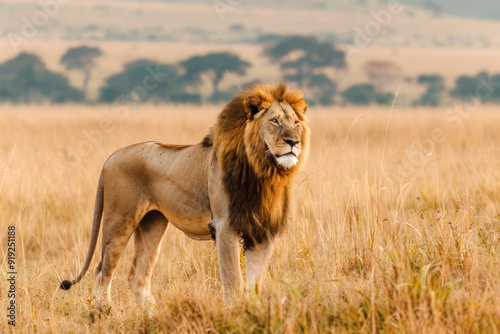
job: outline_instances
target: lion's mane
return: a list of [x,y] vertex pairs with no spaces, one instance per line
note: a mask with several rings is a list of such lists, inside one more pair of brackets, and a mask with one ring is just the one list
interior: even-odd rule
[[[245,249],[251,249],[257,244],[271,237],[278,235],[286,227],[290,206],[290,189],[293,178],[300,170],[303,163],[306,159],[309,143],[309,130],[305,113],[308,104],[303,99],[301,90],[291,89],[284,84],[259,83],[241,92],[230,101],[219,115],[212,134],[207,141],[213,141],[213,154],[221,170],[221,180],[224,184],[230,199],[230,224],[241,237]],[[295,111],[302,125],[303,129],[301,140],[303,152],[296,167],[292,169],[281,168],[274,159],[265,154],[267,148],[259,133],[259,123],[251,120],[253,114],[260,110],[267,109],[273,101],[288,103]]]

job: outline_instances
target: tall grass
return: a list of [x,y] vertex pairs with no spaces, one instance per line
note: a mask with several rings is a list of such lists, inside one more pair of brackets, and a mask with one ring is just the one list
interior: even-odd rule
[[[57,288],[61,280],[75,275],[83,263],[90,235],[94,193],[102,164],[113,151],[125,145],[147,140],[157,140],[172,143],[194,143],[201,140],[215,119],[217,108],[142,106],[125,118],[101,107],[56,107],[3,107],[0,113],[0,166],[9,166],[0,173],[0,180],[5,179],[0,196],[1,253],[5,258],[7,225],[17,224],[18,299],[17,332],[198,332],[311,333],[336,332],[451,332],[498,332],[500,327],[499,207],[500,115],[494,110],[484,109],[452,123],[443,110],[395,111],[389,122],[389,111],[379,109],[312,109],[308,112],[313,135],[311,152],[306,169],[297,180],[294,192],[295,213],[287,232],[278,243],[261,298],[244,297],[233,305],[223,305],[216,250],[212,242],[194,242],[172,227],[166,235],[152,282],[152,292],[157,301],[157,310],[147,319],[135,302],[126,279],[131,263],[132,247],[128,246],[113,280],[110,313],[96,311],[92,293],[95,278],[90,271],[80,283],[66,293]],[[9,330],[5,313],[0,311],[0,333]],[[104,120],[112,124],[111,130],[96,135]],[[9,300],[3,292],[0,298],[2,310]],[[6,281],[1,278],[0,291],[5,291]],[[93,267],[100,258],[97,250]]]

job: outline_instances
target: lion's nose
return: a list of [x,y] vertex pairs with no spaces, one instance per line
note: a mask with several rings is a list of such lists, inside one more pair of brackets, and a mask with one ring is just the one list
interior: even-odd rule
[[301,141],[290,139],[285,139],[284,141],[292,147],[293,147],[299,143]]

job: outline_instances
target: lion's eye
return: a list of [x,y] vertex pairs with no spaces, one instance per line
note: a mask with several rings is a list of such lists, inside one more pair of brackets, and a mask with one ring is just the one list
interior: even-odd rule
[[296,120],[294,124],[296,125],[294,126],[298,126],[300,123],[300,121]]
[[272,119],[271,122],[276,125],[278,125],[279,124],[277,119]]

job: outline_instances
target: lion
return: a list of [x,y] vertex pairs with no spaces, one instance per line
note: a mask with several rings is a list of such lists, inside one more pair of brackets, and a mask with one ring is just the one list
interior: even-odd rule
[[246,262],[247,280],[246,289],[258,292],[270,261],[276,239],[286,227],[290,209],[292,181],[306,161],[310,134],[305,113],[308,106],[300,90],[290,88],[285,84],[257,83],[236,95],[224,108],[218,116],[216,123],[202,142],[194,145],[170,145],[157,142],[146,142],[125,147],[112,154],[103,166],[98,183],[90,244],[84,264],[78,276],[71,281],[62,281],[61,288],[65,290],[81,280],[91,264],[102,223],[102,255],[96,270],[95,294],[110,302],[111,278],[128,241],[134,235],[134,256],[128,279],[132,290],[139,304],[144,305],[150,300],[150,279],[159,254],[160,245],[170,223],[190,237],[199,240],[215,240],[222,283],[224,291],[244,291],[240,264],[240,244],[243,245]]

